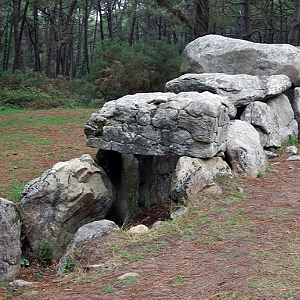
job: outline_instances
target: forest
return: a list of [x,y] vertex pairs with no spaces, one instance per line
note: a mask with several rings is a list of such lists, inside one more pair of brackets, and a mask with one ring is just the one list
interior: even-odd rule
[[34,106],[55,107],[63,104],[72,105],[107,101],[129,93],[157,91],[163,90],[165,82],[179,75],[180,55],[187,43],[198,37],[208,34],[218,34],[263,43],[288,43],[297,46],[299,42],[300,0],[163,0],[109,0],[105,1],[85,0],[0,0],[0,105]]

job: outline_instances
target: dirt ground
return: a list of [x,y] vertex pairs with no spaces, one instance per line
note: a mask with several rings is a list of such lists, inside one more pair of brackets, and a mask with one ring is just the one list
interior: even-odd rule
[[[102,272],[89,271],[85,270],[62,278],[55,278],[55,264],[43,270],[42,276],[37,276],[38,266],[33,264],[28,268],[23,268],[16,278],[37,282],[32,287],[7,295],[5,288],[0,288],[0,295],[6,299],[101,299],[148,300],[199,299],[203,300],[216,299],[300,299],[300,171],[300,161],[286,162],[287,155],[282,155],[271,162],[276,164],[271,168],[279,172],[271,172],[260,178],[253,179],[245,178],[237,179],[243,195],[242,201],[234,201],[228,205],[204,213],[207,222],[197,223],[197,229],[193,228],[194,232],[200,231],[202,237],[206,231],[211,233],[209,237],[220,237],[205,242],[199,235],[187,238],[171,232],[159,236],[151,242],[160,243],[164,242],[164,246],[158,251],[149,253],[140,259],[117,262]],[[116,233],[103,238],[86,250],[85,255],[81,260],[82,265],[101,263],[109,258],[99,255],[93,255],[93,251],[121,238]],[[65,140],[65,150],[72,149],[76,154],[80,154],[84,148],[83,143],[74,144],[74,137],[70,134],[62,135],[59,131],[59,138]],[[128,272],[134,272],[139,274],[136,280],[118,281],[117,277]],[[167,218],[158,207],[150,213],[160,219]],[[204,211],[198,211],[191,214],[191,219],[198,217]],[[133,252],[141,250],[142,245],[137,244],[131,251]],[[71,130],[76,137],[83,135],[79,131]],[[143,212],[141,219],[149,219],[147,212]],[[221,200],[216,197],[209,202]]]

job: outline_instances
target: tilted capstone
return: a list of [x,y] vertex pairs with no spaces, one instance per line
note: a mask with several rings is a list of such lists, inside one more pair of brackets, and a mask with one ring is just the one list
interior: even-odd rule
[[117,100],[107,102],[99,112],[93,114],[85,127],[85,132],[88,138],[87,145],[104,150],[111,150],[122,153],[159,156],[171,154],[203,158],[212,157],[220,152],[225,151],[227,134],[230,120],[230,115],[234,115],[236,111],[232,104],[225,97],[206,92],[201,93],[195,92],[184,92],[179,94],[169,93],[143,93],[125,96]]

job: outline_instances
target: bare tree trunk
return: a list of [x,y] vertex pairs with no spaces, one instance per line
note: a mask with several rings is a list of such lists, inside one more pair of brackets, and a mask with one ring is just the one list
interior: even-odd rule
[[132,46],[134,42],[134,34],[136,25],[137,17],[136,11],[137,9],[137,0],[135,0],[133,7],[133,14],[131,22],[130,34],[129,39],[129,45]]
[[14,63],[13,67],[13,71],[17,70],[17,69],[21,70],[22,68],[22,59],[21,46],[24,29],[26,18],[28,8],[29,4],[29,0],[26,0],[25,6],[24,9],[22,21],[20,29],[19,28],[20,17],[21,7],[21,0],[13,0],[13,14],[12,21],[14,28],[15,53]]
[[84,53],[85,65],[87,73],[90,73],[89,60],[88,42],[88,23],[89,13],[88,0],[86,0],[85,3],[85,9],[84,26]]
[[240,11],[240,16],[238,19],[236,30],[238,36],[242,36],[243,38],[247,40],[251,40],[250,23],[251,10],[250,9],[250,0],[243,0],[245,1],[241,2]]
[[99,21],[100,29],[101,40],[103,41],[105,37],[104,34],[103,21],[103,17],[101,5],[101,2],[98,2],[99,20],[100,19]]
[[78,19],[79,22],[78,27],[79,25],[78,32],[77,50],[77,54],[76,61],[74,65],[72,75],[73,77],[77,77],[78,75],[78,67],[80,64],[80,62],[82,54],[82,45],[83,33],[83,29],[81,23],[81,19]]
[[115,38],[118,38],[122,29],[123,21],[124,21],[125,13],[127,8],[128,2],[129,1],[125,0],[125,2],[124,2],[120,17],[118,21],[116,29]]
[[21,0],[13,0],[13,11],[12,22],[14,29],[14,38],[15,54],[13,70],[14,71],[17,69],[21,69],[21,57],[19,41],[19,22],[20,10]]
[[47,51],[47,56],[46,71],[46,75],[47,77],[51,77],[52,67],[52,63],[54,51],[54,39],[55,31],[56,19],[58,2],[56,0],[53,8],[52,15],[51,17],[50,15],[50,24],[49,37]]
[[[172,7],[170,0],[156,0],[158,5],[159,5],[166,8],[176,16],[179,20],[187,25],[190,29],[194,29],[194,25],[192,21],[187,17],[181,9],[174,7]],[[198,1],[202,1],[206,2],[209,0],[196,0]]]
[[289,36],[288,41],[291,44],[296,46],[299,45],[299,32],[300,14],[300,0],[294,0],[294,7],[293,16],[293,20]]
[[112,0],[108,0],[107,3],[107,21],[108,25],[109,37],[111,39],[113,39],[114,35],[113,28],[113,22],[112,5]]
[[39,39],[39,29],[38,10],[38,2],[39,1],[35,0],[33,5],[34,13],[34,54],[35,58],[34,63],[34,71],[36,72],[40,72],[41,70],[40,54]]
[[208,34],[209,20],[209,5],[208,0],[196,0],[196,15],[195,19],[194,36],[196,38]]

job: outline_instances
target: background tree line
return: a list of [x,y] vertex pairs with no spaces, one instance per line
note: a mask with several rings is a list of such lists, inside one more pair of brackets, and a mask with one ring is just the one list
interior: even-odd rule
[[[2,77],[1,91],[6,92],[21,88],[35,87],[44,92],[48,90],[56,90],[76,88],[77,92],[97,98],[111,99],[129,93],[162,90],[164,83],[178,75],[180,54],[186,44],[195,38],[210,33],[267,43],[289,43],[299,45],[300,0],[127,0],[108,0],[104,1],[88,0],[0,0],[0,56],[1,64],[0,73]],[[0,97],[2,103],[7,95]]]

